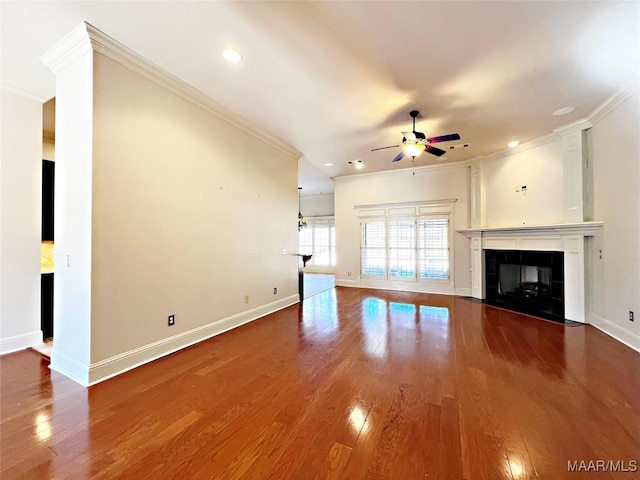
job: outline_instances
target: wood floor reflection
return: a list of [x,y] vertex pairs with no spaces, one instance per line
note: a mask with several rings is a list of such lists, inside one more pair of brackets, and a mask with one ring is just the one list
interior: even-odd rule
[[[568,462],[598,460],[637,461],[640,453],[640,355],[590,326],[568,327],[489,307],[464,298],[336,287],[281,311],[87,389],[52,371],[33,351],[1,356],[1,443],[0,476],[3,480],[65,478],[233,479],[238,478],[273,479],[533,479],[594,478],[594,472],[568,472]],[[636,474],[598,472],[596,478],[638,478]]]

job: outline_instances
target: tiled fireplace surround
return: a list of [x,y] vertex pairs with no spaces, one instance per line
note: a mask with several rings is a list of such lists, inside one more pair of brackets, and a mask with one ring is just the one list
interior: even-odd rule
[[484,226],[483,184],[482,179],[482,161],[471,167],[471,228],[457,231],[470,238],[471,258],[471,296],[483,300],[486,296],[484,250],[549,251],[564,252],[564,287],[565,319],[585,323],[587,319],[587,288],[589,276],[589,270],[584,251],[588,249],[589,238],[597,234],[603,222],[591,221],[592,204],[591,200],[592,180],[587,148],[587,129],[591,127],[589,121],[581,121],[554,131],[554,134],[562,137],[563,147],[564,222],[555,224],[507,226]]

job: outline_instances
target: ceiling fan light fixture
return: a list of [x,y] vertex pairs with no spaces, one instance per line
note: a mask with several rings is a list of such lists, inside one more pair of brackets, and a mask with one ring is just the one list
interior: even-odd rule
[[421,155],[420,154],[425,150],[425,145],[421,143],[416,142],[414,143],[409,143],[405,144],[404,149],[405,154],[414,158]]

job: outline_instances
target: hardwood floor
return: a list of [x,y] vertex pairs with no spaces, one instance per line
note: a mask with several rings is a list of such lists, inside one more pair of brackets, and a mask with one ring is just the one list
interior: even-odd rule
[[314,479],[575,479],[639,478],[637,472],[568,472],[568,461],[622,461],[627,469],[640,455],[640,355],[590,326],[568,327],[487,306],[463,298],[398,292],[336,288],[293,306],[87,389],[48,369],[36,353],[26,351],[1,357],[1,479],[45,479],[49,478]]

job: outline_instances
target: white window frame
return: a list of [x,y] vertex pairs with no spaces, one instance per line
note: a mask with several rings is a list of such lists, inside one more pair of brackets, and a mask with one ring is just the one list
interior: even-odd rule
[[[373,280],[385,280],[393,283],[398,282],[439,285],[454,285],[455,260],[453,231],[454,219],[454,206],[456,199],[427,202],[412,202],[408,203],[355,206],[360,222],[360,246],[359,269],[361,278]],[[419,223],[421,219],[431,219],[434,218],[447,218],[448,268],[448,275],[446,279],[420,278],[418,234]],[[389,219],[398,220],[414,220],[415,272],[415,277],[411,278],[394,277],[390,275],[389,250]],[[364,275],[362,261],[362,223],[367,220],[385,222],[385,276]]]

